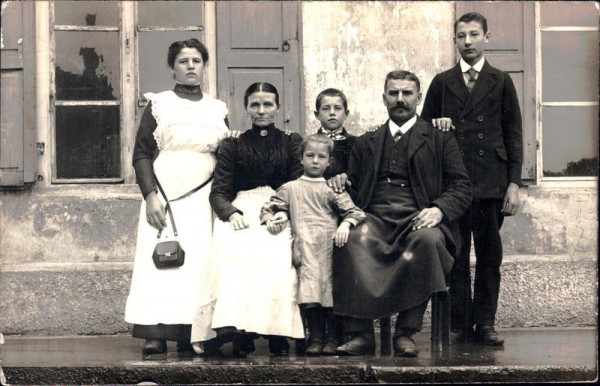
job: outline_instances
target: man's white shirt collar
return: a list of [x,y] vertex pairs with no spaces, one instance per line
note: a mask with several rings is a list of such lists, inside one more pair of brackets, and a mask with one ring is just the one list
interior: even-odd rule
[[469,65],[462,57],[459,62],[461,68],[461,72],[464,73],[466,72],[472,67],[479,73],[481,72],[483,66],[485,61],[485,57],[481,56],[483,57],[473,66]]
[[390,133],[391,133],[393,137],[398,130],[404,135],[408,130],[414,126],[417,120],[417,115],[415,115],[401,126],[399,126],[390,119],[389,121],[389,125]]

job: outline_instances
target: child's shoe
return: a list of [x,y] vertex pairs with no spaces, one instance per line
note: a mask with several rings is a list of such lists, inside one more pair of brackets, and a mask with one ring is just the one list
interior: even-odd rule
[[306,355],[311,356],[317,356],[321,355],[323,349],[323,345],[321,340],[317,339],[313,339],[315,340],[309,338],[308,346],[306,350]]

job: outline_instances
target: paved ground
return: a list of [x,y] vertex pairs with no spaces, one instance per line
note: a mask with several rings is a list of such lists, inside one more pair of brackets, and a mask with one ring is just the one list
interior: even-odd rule
[[230,344],[223,347],[224,357],[201,358],[189,353],[176,353],[175,344],[169,343],[168,354],[143,357],[140,351],[142,341],[124,335],[114,336],[25,337],[17,336],[5,336],[5,344],[0,347],[1,365],[9,384],[88,383],[136,383],[146,381],[161,383],[396,383],[509,382],[594,381],[597,377],[598,340],[596,328],[573,328],[567,329],[530,328],[500,330],[506,341],[503,348],[484,347],[474,344],[453,345],[444,353],[432,353],[429,349],[429,331],[416,334],[416,340],[421,352],[417,358],[395,358],[391,356],[359,357],[298,357],[292,352],[289,357],[270,357],[264,338],[256,340],[257,351],[244,359],[229,358]]

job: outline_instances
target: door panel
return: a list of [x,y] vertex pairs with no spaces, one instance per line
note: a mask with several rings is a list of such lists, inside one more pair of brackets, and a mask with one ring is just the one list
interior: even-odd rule
[[25,183],[33,182],[35,173],[35,131],[34,122],[35,112],[34,108],[35,104],[34,71],[35,65],[34,16],[34,2],[24,2],[11,1],[2,4],[1,16],[2,20],[2,46],[0,50],[0,87],[1,120],[0,133],[0,186],[15,187],[23,187]]
[[227,103],[229,110],[228,118],[232,129],[245,130],[251,126],[243,104],[243,98],[246,88],[254,82],[265,81],[271,83],[278,89],[280,98],[280,111],[275,123],[278,128],[301,131],[301,102],[300,97],[298,33],[298,3],[293,1],[216,2],[217,18],[217,68],[218,98]]
[[536,134],[534,101],[535,93],[535,57],[534,44],[535,34],[534,27],[535,23],[533,9],[535,3],[510,1],[504,2],[472,2],[456,2],[456,19],[468,12],[478,12],[487,18],[490,38],[486,46],[485,55],[491,65],[505,71],[509,72],[516,88],[523,118],[523,140],[524,154],[522,174],[522,178],[526,180],[534,180],[536,176],[535,162],[536,158]]

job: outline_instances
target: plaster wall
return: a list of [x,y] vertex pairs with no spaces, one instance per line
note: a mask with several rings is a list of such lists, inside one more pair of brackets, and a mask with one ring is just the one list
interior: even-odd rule
[[313,114],[315,99],[321,90],[331,87],[341,89],[348,96],[350,114],[344,126],[353,134],[358,135],[363,133],[369,128],[382,123],[387,119],[387,112],[382,101],[383,87],[386,74],[393,70],[402,69],[414,72],[420,79],[423,96],[435,74],[452,66],[454,60],[453,39],[454,4],[450,2],[357,2],[351,1],[319,2],[302,2],[302,29],[303,73],[305,89],[305,111],[306,133],[312,134],[320,127]]

